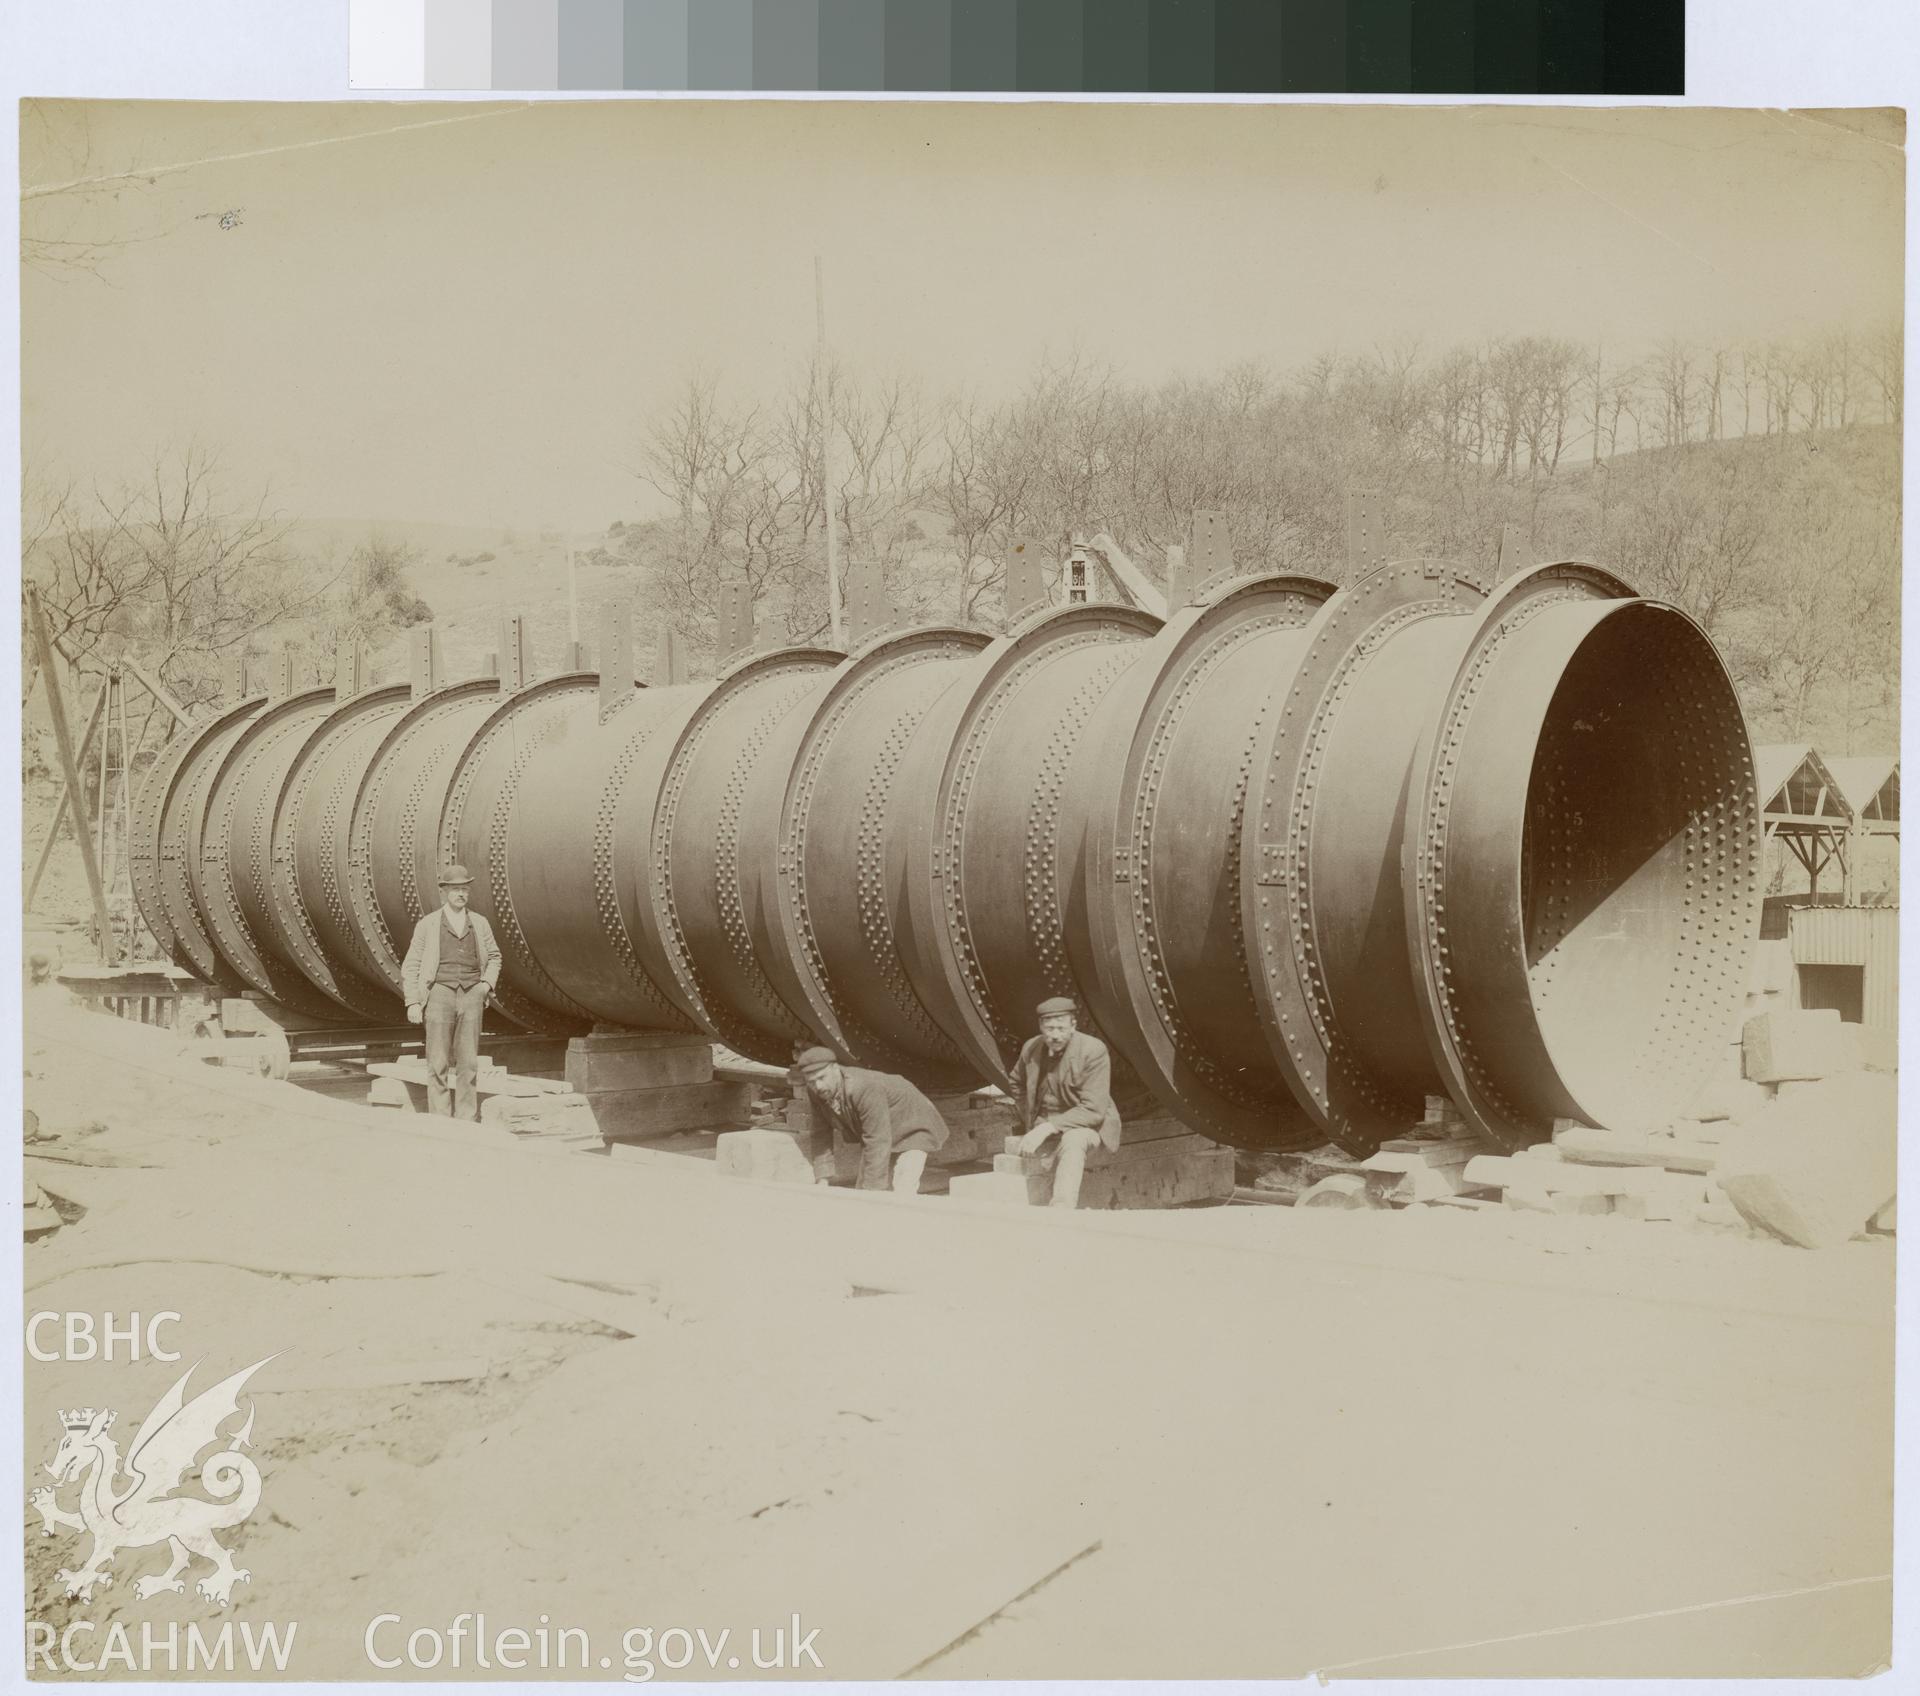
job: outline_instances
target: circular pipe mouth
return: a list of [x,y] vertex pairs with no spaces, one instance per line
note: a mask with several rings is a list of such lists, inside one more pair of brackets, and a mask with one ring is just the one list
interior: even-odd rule
[[1458,1102],[1490,1134],[1512,1146],[1543,1139],[1560,1117],[1623,1130],[1667,1124],[1709,1072],[1739,1013],[1758,931],[1760,830],[1751,750],[1737,696],[1711,639],[1678,608],[1560,587],[1517,607],[1504,596],[1465,664],[1428,772],[1427,817],[1408,867],[1408,912],[1434,1052]]
[[1562,1100],[1575,1118],[1621,1128],[1664,1125],[1685,1103],[1742,1006],[1757,934],[1760,840],[1753,765],[1737,698],[1709,638],[1680,610],[1638,601],[1610,613],[1574,654],[1547,709],[1531,772],[1521,851],[1520,906],[1532,1007]]

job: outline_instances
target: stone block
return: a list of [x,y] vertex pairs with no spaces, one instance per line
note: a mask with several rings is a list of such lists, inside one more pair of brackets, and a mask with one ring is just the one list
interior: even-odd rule
[[993,1205],[1020,1207],[1045,1204],[1050,1197],[1050,1179],[1030,1177],[1017,1172],[995,1170],[983,1173],[954,1175],[950,1181],[949,1195],[956,1200]]
[[501,1093],[485,1096],[480,1103],[481,1122],[503,1126],[521,1137],[558,1137],[574,1139],[585,1145],[597,1145],[603,1140],[587,1100],[576,1093],[514,1095]]
[[1897,1085],[1887,1074],[1863,1071],[1834,1077],[1779,1099],[1761,1123],[1724,1156],[1715,1173],[1730,1203],[1748,1223],[1799,1246],[1816,1249],[1849,1241],[1893,1197],[1896,1183]]
[[1758,942],[1749,981],[1749,994],[1754,997],[1791,996],[1795,980],[1795,971],[1791,943],[1785,939]]
[[1838,1013],[1830,1009],[1807,1010],[1771,1011],[1749,1019],[1742,1030],[1744,1073],[1749,1080],[1763,1084],[1824,1078],[1840,1072],[1857,1069],[1858,1056],[1842,1026]]
[[1603,1215],[1612,1212],[1614,1198],[1607,1194],[1564,1190],[1552,1191],[1529,1185],[1511,1185],[1504,1190],[1502,1199],[1505,1206],[1514,1211],[1534,1211],[1562,1215]]
[[715,1168],[722,1176],[810,1186],[816,1181],[812,1165],[795,1138],[783,1131],[767,1128],[722,1132],[715,1144]]
[[367,1104],[371,1107],[391,1109],[407,1112],[417,1111],[412,1092],[406,1081],[398,1077],[373,1077],[369,1086]]
[[567,1045],[564,1074],[569,1086],[585,1095],[614,1090],[652,1089],[705,1084],[713,1080],[712,1044],[705,1037],[672,1033],[597,1033],[571,1039]]

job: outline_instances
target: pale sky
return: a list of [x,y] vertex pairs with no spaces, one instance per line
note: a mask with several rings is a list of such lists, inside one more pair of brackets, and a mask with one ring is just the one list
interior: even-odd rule
[[[1048,352],[1077,347],[1145,380],[1256,357],[1282,366],[1418,336],[1430,348],[1497,334],[1555,333],[1633,351],[1668,334],[1724,343],[1884,321],[1900,312],[1904,156],[1896,118],[1644,109],[596,101],[525,105],[57,103],[22,109],[26,235],[113,242],[94,273],[28,265],[22,276],[24,429],[27,470],[108,483],[189,438],[217,451],[235,488],[271,491],[286,518],[380,518],[591,530],[650,509],[632,474],[642,422],[698,366],[744,396],[774,386],[806,357],[814,332],[813,255],[825,255],[830,336],[856,371],[908,370],[931,385],[1005,394]],[[47,185],[182,165],[82,192],[36,193]]]

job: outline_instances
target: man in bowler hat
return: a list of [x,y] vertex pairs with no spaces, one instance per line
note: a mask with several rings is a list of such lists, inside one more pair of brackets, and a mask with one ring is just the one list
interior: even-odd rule
[[429,1070],[428,1111],[471,1121],[479,1118],[477,1095],[478,1046],[483,1013],[500,974],[501,958],[489,921],[467,907],[472,876],[463,864],[444,865],[438,880],[443,903],[417,922],[402,970],[408,1021],[424,1024],[426,1056]]

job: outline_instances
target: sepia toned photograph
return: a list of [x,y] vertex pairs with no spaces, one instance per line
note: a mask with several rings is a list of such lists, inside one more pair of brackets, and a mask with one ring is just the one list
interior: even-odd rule
[[28,1679],[606,1680],[1870,1677],[1892,1661],[1905,133],[1900,110],[497,99],[274,103],[37,99],[20,102],[24,1653]]

